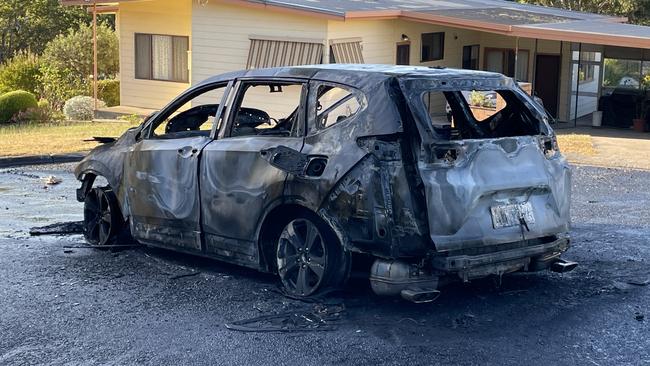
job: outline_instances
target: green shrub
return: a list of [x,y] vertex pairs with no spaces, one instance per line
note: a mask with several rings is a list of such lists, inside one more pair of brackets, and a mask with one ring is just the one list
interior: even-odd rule
[[[63,108],[63,112],[68,120],[81,120],[86,121],[94,119],[94,100],[92,97],[84,96],[76,96],[65,102],[65,104]],[[98,101],[98,107],[104,107],[105,105],[102,101]]]
[[74,96],[88,94],[88,89],[86,80],[80,80],[72,74],[69,73],[65,70],[44,63],[41,69],[42,74],[40,79],[43,91],[43,96],[49,100],[53,108],[60,110],[62,109],[65,102]]
[[12,118],[14,122],[19,123],[45,123],[58,122],[64,120],[64,115],[60,112],[52,108],[49,103],[46,99],[42,99],[38,101],[38,106],[34,108],[29,108],[25,110],[18,113]]
[[[78,95],[90,95],[88,85],[93,73],[92,35],[93,35],[92,27],[83,24],[79,29],[58,36],[48,44],[42,56],[41,79],[43,94],[56,108],[61,108],[68,99]],[[98,77],[102,79],[113,79],[119,71],[119,63],[118,38],[114,31],[105,25],[99,25],[97,34],[98,50]]]
[[51,106],[48,100],[43,98],[38,101],[38,108],[42,108],[43,109],[48,108],[46,109],[51,109]]
[[4,93],[15,90],[24,90],[38,95],[40,91],[39,84],[39,79],[41,75],[40,67],[41,65],[37,56],[27,52],[21,52],[0,66],[0,93]]
[[30,108],[38,108],[38,103],[34,94],[26,91],[19,90],[0,95],[0,123],[8,123],[12,121],[12,119],[18,112],[26,110]]
[[[104,80],[98,80],[98,98],[106,103],[106,106],[111,107],[120,105],[120,81],[113,79],[108,79]],[[93,95],[93,84],[91,80],[90,85],[90,91],[89,95]]]
[[47,110],[36,107],[37,108],[29,108],[23,111],[19,112],[13,117],[13,121],[17,123],[46,123],[50,122],[50,115]]

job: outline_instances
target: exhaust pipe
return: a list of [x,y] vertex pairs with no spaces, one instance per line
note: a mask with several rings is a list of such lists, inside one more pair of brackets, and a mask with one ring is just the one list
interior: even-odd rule
[[406,300],[418,304],[427,303],[435,301],[440,295],[440,291],[434,289],[412,288],[407,288],[400,292],[401,297]]
[[550,268],[552,272],[562,273],[569,272],[576,268],[578,264],[577,262],[569,261],[559,258],[559,259],[552,263]]

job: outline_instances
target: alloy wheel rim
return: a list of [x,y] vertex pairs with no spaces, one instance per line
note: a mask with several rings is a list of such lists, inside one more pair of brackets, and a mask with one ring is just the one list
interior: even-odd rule
[[111,208],[108,200],[108,196],[102,191],[96,192],[91,191],[88,195],[91,195],[87,201],[84,212],[86,225],[86,238],[93,244],[105,245],[110,237],[112,225],[112,217]]
[[311,221],[303,219],[298,219],[289,223],[285,228],[278,243],[277,256],[278,273],[285,287],[288,291],[297,295],[308,296],[317,291],[324,279],[327,254],[321,233]]

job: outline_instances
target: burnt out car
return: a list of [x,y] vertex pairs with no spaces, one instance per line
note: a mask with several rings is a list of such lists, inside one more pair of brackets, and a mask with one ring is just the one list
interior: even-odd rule
[[[77,198],[85,203],[85,235],[90,244],[108,245],[126,231],[142,244],[210,257],[263,271],[278,273],[287,292],[297,296],[311,296],[342,286],[349,276],[353,259],[360,258],[372,263],[369,275],[373,290],[379,294],[398,295],[417,302],[435,299],[442,281],[473,279],[519,271],[570,270],[577,264],[559,258],[569,246],[570,169],[560,152],[545,111],[509,78],[493,73],[436,68],[369,65],[323,65],[242,71],[213,77],[189,89],[160,111],[113,142],[97,147],[78,166],[75,174],[82,183]],[[99,175],[107,181],[109,185],[93,187]],[[486,93],[496,98],[488,103],[480,100]]]

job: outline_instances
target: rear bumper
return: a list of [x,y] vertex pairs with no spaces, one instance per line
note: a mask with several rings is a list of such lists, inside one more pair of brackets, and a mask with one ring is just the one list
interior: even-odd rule
[[491,253],[472,255],[454,255],[432,258],[431,265],[434,270],[440,271],[449,274],[456,274],[465,281],[490,275],[499,275],[520,270],[534,271],[544,269],[550,266],[564,252],[570,247],[570,241],[568,238],[559,238],[551,242],[522,247],[514,249],[497,251]]

